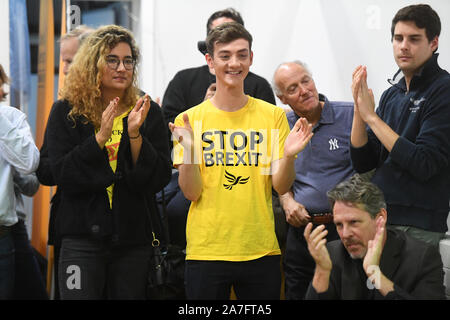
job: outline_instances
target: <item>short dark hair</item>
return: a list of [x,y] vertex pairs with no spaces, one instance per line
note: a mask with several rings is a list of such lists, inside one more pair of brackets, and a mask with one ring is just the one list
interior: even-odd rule
[[235,40],[240,39],[244,39],[248,41],[249,45],[249,49],[251,52],[252,42],[252,37],[250,33],[245,29],[243,25],[235,22],[229,22],[220,25],[213,29],[206,39],[206,45],[208,53],[213,57],[214,49],[214,45],[217,43],[229,43]]
[[435,10],[432,9],[429,5],[425,4],[419,4],[417,5],[411,5],[403,8],[399,10],[392,20],[391,31],[391,41],[393,38],[396,24],[400,21],[411,21],[415,23],[417,27],[421,29],[425,28],[426,35],[429,42],[433,40],[437,36],[439,37],[441,30],[441,22],[439,17]]
[[207,34],[208,36],[211,30],[211,26],[214,20],[224,17],[229,18],[238,23],[244,26],[244,22],[239,12],[232,8],[228,8],[226,9],[214,12],[209,18],[207,22]]
[[374,184],[370,182],[367,178],[358,174],[354,174],[351,178],[340,183],[333,189],[327,192],[327,195],[332,209],[336,201],[338,201],[355,205],[368,212],[372,218],[375,218],[382,208],[386,209],[386,205],[382,191]]

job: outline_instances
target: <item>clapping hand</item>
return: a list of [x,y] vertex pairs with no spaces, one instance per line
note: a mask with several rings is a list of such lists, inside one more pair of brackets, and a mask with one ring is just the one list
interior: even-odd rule
[[150,108],[150,99],[147,94],[143,97],[139,98],[135,106],[131,111],[128,116],[128,133],[130,137],[135,137],[139,136],[139,130],[146,118]]
[[110,138],[112,133],[112,129],[115,117],[117,116],[118,110],[119,97],[114,98],[116,99],[111,100],[109,104],[103,112],[101,122],[100,128],[95,137],[96,137],[97,142],[102,149],[106,143]]
[[332,263],[326,246],[326,236],[328,232],[323,225],[317,226],[312,232],[312,223],[308,223],[305,229],[304,234],[305,239],[308,245],[308,249],[311,255],[315,261],[317,269],[318,267],[325,271],[331,271],[332,267]]
[[[376,221],[376,233],[374,239],[368,241],[368,249],[363,261],[363,267],[366,273],[371,273],[373,268],[368,267],[373,266],[379,267],[380,259],[382,252],[384,241],[386,220],[383,216],[379,216]],[[370,276],[370,274],[367,275]]]
[[181,144],[184,149],[184,153],[185,163],[192,163],[194,154],[194,145],[193,130],[188,117],[187,113],[183,114],[184,127],[179,126],[175,126],[171,121],[169,124],[169,128],[172,133],[173,137]]
[[291,157],[296,155],[304,149],[312,137],[313,136],[312,129],[312,125],[307,122],[306,118],[302,118],[298,119],[294,126],[287,137],[285,141],[284,153],[286,157]]
[[365,66],[358,66],[353,73],[352,86],[352,93],[355,104],[355,109],[359,114],[364,122],[368,122],[370,117],[375,114],[375,105],[374,96],[372,90],[368,88],[367,81],[367,70]]

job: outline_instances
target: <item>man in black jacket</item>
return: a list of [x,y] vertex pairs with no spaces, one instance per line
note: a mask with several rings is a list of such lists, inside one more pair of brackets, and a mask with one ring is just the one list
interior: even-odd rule
[[327,193],[333,209],[334,221],[341,240],[331,241],[327,247],[325,237],[327,232],[322,225],[311,231],[312,226],[310,222],[306,228],[304,235],[308,243],[308,248],[316,263],[315,273],[306,296],[307,299],[366,299],[370,300],[387,299],[445,299],[445,289],[443,285],[443,265],[438,251],[435,247],[412,238],[400,231],[385,228],[387,216],[386,205],[383,194],[379,188],[357,175],[339,184],[332,190]]
[[[372,92],[367,85],[367,67],[360,66],[354,71],[352,88],[355,104],[351,141],[351,157],[356,172],[364,172],[377,168],[371,181],[381,188],[386,198],[387,208],[390,214],[388,224],[393,225],[416,238],[433,244],[437,246],[447,230],[447,217],[449,210],[450,180],[450,74],[438,66],[436,53],[441,27],[440,19],[436,12],[428,5],[412,5],[399,10],[392,22],[391,32],[395,60],[400,69],[390,82],[392,86],[383,93],[376,111]],[[395,80],[400,71],[404,74],[400,80]]]

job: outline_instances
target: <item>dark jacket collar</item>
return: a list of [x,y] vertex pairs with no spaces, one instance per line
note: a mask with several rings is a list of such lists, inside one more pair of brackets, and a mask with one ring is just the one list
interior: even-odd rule
[[[403,233],[395,230],[388,227],[386,237],[387,237],[382,253],[379,266],[381,271],[387,278],[392,279],[393,275],[397,269],[400,263],[401,255],[404,245],[405,241],[405,237]],[[341,249],[345,254],[346,258],[353,263],[358,265],[363,263],[363,259],[352,259],[342,243],[339,239],[341,245]]]
[[401,254],[404,244],[405,240],[404,235],[400,232],[387,228],[387,237],[385,245],[381,256],[380,263],[380,270],[388,279],[392,279],[393,275],[397,269],[400,263]]
[[[434,53],[430,58],[423,66],[413,77],[410,84],[410,91],[415,89],[418,86],[425,83],[436,75],[441,69],[437,63],[437,59],[439,55],[438,53]],[[403,74],[400,68],[394,75],[392,79],[387,80],[391,85],[397,87],[406,92],[407,91],[406,84],[404,76],[400,78],[398,78],[400,74],[403,75]]]

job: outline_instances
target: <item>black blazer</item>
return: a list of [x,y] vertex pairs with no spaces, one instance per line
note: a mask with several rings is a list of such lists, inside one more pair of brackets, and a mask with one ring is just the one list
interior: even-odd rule
[[[96,238],[111,239],[116,245],[131,245],[149,243],[151,236],[147,212],[158,215],[154,194],[159,191],[169,182],[171,174],[171,164],[164,120],[159,106],[152,102],[145,124],[140,129],[143,139],[142,147],[136,165],[132,163],[129,139],[127,131],[127,116],[123,121],[123,132],[119,147],[116,173],[112,172],[105,147],[101,150],[96,142],[94,127],[82,117],[78,117],[75,123],[67,117],[71,107],[66,100],[58,100],[54,105],[48,122],[47,133],[49,159],[53,177],[60,193],[56,223],[56,233],[60,236],[86,236]],[[114,182],[113,205],[111,210],[106,188]]]
[[327,292],[318,294],[310,284],[306,295],[306,299],[344,299],[353,300],[372,299],[376,300],[381,299],[445,299],[444,275],[441,257],[436,247],[431,246],[410,237],[400,231],[388,229],[387,238],[380,262],[380,269],[383,274],[394,283],[394,291],[384,297],[375,289],[369,290],[367,284],[367,277],[363,269],[361,259],[352,259],[340,240],[332,241],[327,245],[333,265],[330,277],[330,285]]

